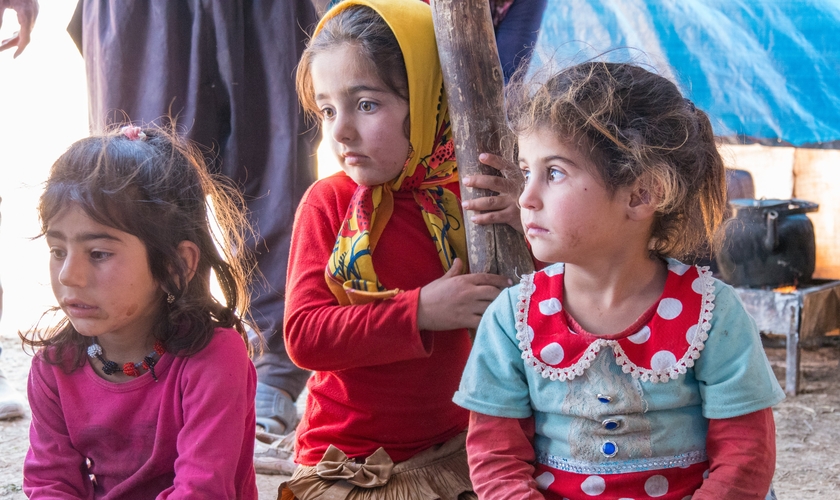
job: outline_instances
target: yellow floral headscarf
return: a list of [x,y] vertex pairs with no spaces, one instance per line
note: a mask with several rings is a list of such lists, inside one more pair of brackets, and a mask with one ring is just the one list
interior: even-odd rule
[[342,305],[365,303],[395,296],[400,290],[389,290],[380,283],[372,264],[372,254],[379,238],[393,211],[393,191],[410,191],[421,208],[426,225],[436,246],[443,269],[448,270],[457,255],[466,258],[466,243],[462,217],[457,197],[444,186],[458,179],[447,104],[445,96],[430,7],[419,0],[345,0],[332,8],[320,22],[313,36],[317,37],[323,25],[348,6],[361,5],[371,7],[385,20],[394,33],[402,51],[407,72],[409,100],[411,151],[400,175],[393,181],[378,186],[359,186],[353,196],[326,269],[327,283]]

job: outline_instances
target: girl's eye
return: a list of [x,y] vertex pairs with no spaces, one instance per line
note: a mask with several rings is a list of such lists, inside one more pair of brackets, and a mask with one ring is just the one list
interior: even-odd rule
[[101,251],[91,251],[90,256],[93,261],[101,261],[106,259],[112,255],[112,254],[107,252]]
[[328,119],[333,117],[335,113],[335,111],[331,108],[326,107],[321,109],[321,113],[324,119]]
[[62,249],[52,247],[54,248],[50,248],[50,253],[54,259],[62,259],[67,256],[66,255],[66,251]]
[[521,169],[522,174],[524,179],[525,184],[526,183],[529,181],[530,177],[530,170],[526,169]]
[[376,109],[377,104],[370,101],[361,101],[359,104],[359,109],[362,111],[366,112],[370,112]]
[[566,174],[559,169],[555,168],[550,168],[549,171],[549,181],[552,182],[557,182],[563,179],[566,175]]

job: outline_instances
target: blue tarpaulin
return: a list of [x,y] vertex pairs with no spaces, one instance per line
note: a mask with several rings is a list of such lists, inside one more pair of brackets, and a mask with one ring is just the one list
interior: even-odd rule
[[742,135],[800,145],[840,140],[840,0],[549,0],[538,41],[534,66],[544,66],[549,61],[561,65],[579,62],[597,56],[610,61],[632,61],[651,66],[660,73],[674,80],[697,105],[708,112],[718,135]]

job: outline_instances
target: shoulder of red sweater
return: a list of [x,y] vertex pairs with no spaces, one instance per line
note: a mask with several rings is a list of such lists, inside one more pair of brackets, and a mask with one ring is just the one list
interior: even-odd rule
[[343,216],[358,185],[342,171],[325,178],[318,180],[310,186],[302,198],[298,210],[298,217],[311,217],[312,208],[332,219],[335,213]]
[[332,175],[318,180],[310,186],[303,198],[303,202],[313,202],[309,198],[322,199],[326,198],[331,199],[353,194],[358,186],[353,180],[342,171],[340,171]]

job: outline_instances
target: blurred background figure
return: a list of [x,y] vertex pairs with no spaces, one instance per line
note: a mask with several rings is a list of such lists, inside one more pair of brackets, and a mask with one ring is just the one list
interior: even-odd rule
[[[16,418],[23,416],[24,412],[23,396],[13,388],[8,382],[1,368],[0,369],[0,420]],[[3,305],[3,293],[2,284],[0,284],[0,319],[2,319]],[[0,347],[0,354],[2,354],[2,347]]]
[[[2,23],[2,15],[4,10],[8,8],[16,11],[20,28],[10,38],[0,41],[0,52],[10,49],[15,48],[14,58],[20,55],[28,44],[30,39],[30,34],[34,25],[38,10],[38,3],[34,0],[0,0],[0,27]],[[24,411],[23,396],[10,386],[1,368],[0,369],[0,420],[16,418],[23,416]],[[0,285],[0,317],[2,317],[2,300],[3,294],[2,285]],[[0,354],[2,354],[2,347],[0,347]]]

